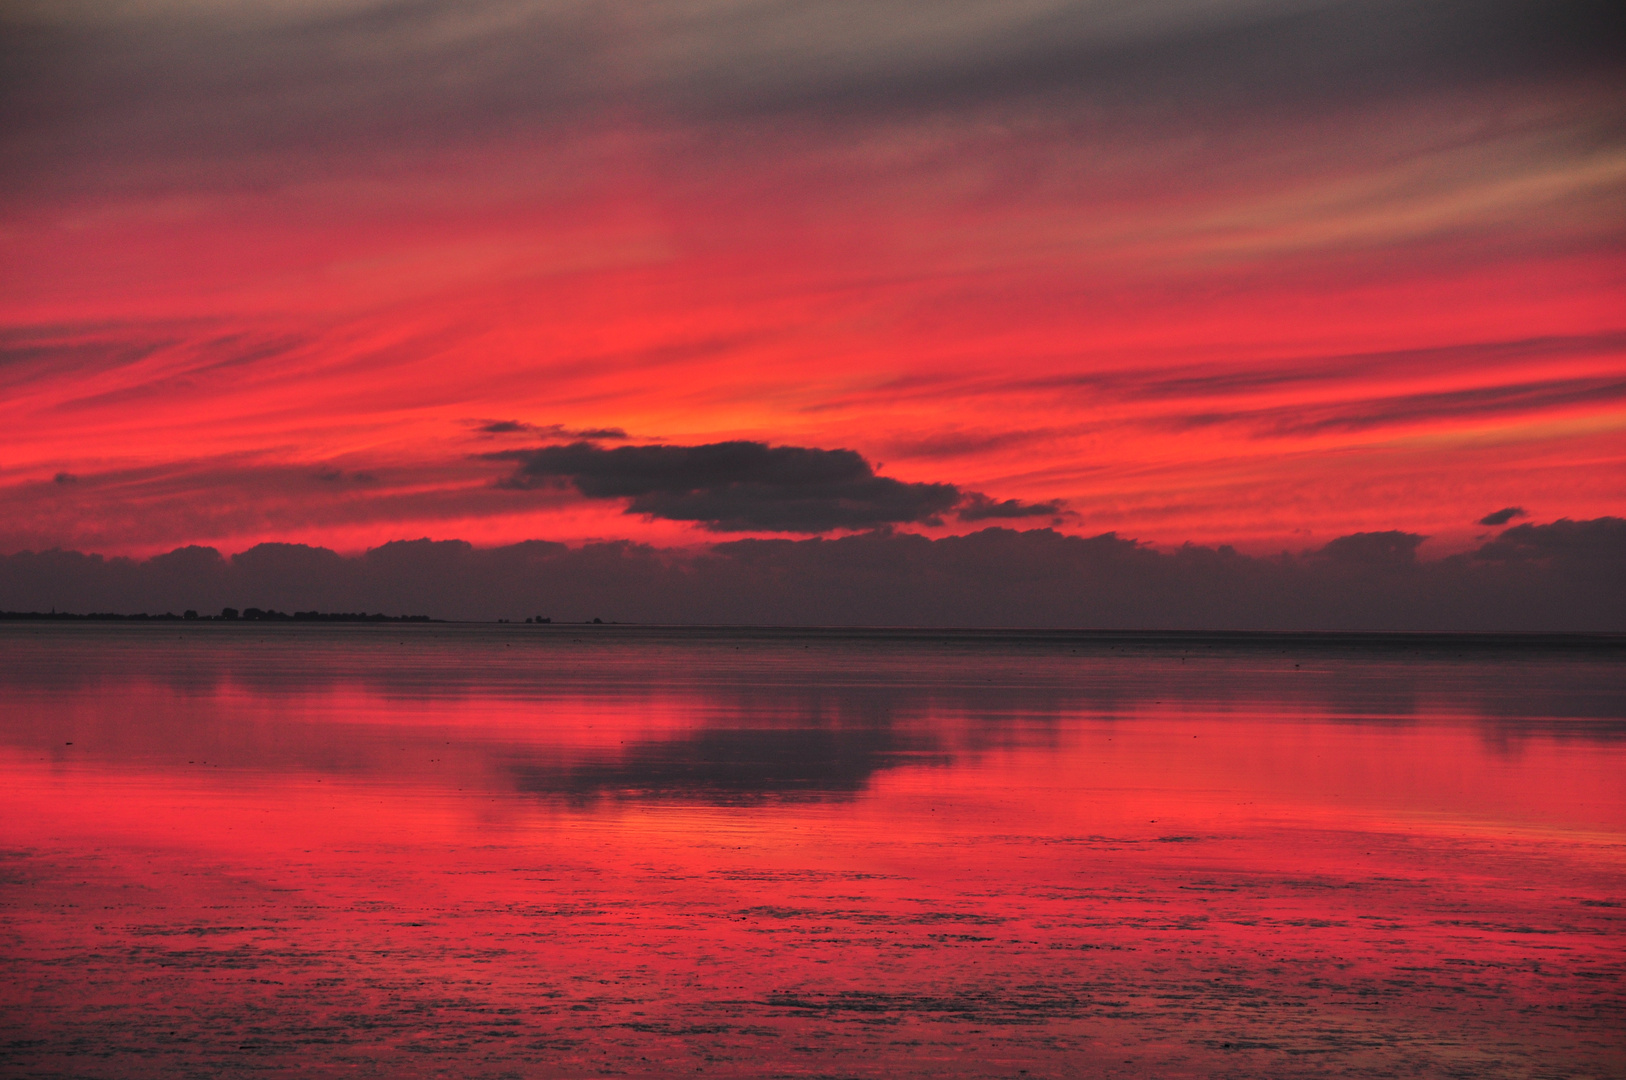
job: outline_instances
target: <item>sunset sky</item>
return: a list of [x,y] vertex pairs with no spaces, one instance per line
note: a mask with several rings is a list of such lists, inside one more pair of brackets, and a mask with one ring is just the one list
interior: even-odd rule
[[643,4],[562,0],[6,0],[0,79],[0,554],[57,547],[143,556],[196,542],[234,552],[269,539],[348,552],[422,535],[484,544],[626,538],[667,546],[892,527],[939,536],[999,525],[1267,551],[1308,548],[1355,531],[1405,529],[1444,554],[1475,544],[1487,513],[1518,506],[1531,521],[1621,514],[1626,491],[1626,20],[1612,2],[1312,0],[660,0]]

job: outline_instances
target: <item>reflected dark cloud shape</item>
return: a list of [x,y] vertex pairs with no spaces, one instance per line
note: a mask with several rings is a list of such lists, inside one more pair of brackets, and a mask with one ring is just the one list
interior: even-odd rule
[[884,726],[851,728],[746,728],[707,730],[686,738],[635,743],[617,756],[564,765],[534,761],[510,766],[518,792],[578,799],[597,797],[736,803],[772,798],[793,800],[846,798],[863,792],[876,772],[904,765],[949,765],[955,757],[935,748],[935,741],[923,734]]
[[[1036,686],[987,685],[984,676],[959,689],[918,683],[922,655],[912,645],[880,662],[855,671],[855,643],[812,640],[745,641],[737,637],[613,639],[529,638],[516,654],[501,634],[445,626],[442,634],[234,634],[223,624],[218,633],[183,644],[163,633],[111,642],[93,635],[32,635],[0,659],[0,695],[17,704],[35,697],[96,704],[70,710],[69,731],[0,709],[0,738],[61,758],[66,739],[80,756],[129,765],[195,766],[286,774],[314,773],[357,778],[404,774],[426,783],[447,782],[566,799],[678,800],[723,803],[772,799],[841,799],[863,791],[877,771],[909,764],[944,765],[1007,740],[1010,712],[1056,718],[1076,702],[1074,694],[1042,678]],[[934,703],[974,715],[981,734],[955,733],[952,748],[931,725]],[[437,722],[442,711],[477,703],[503,718],[474,731]],[[628,738],[585,747],[573,743],[585,723],[612,729],[624,723]],[[641,733],[640,720],[651,713],[698,718],[655,737]],[[321,702],[338,697],[347,703],[337,715],[323,716]],[[168,705],[153,709],[153,691]]]
[[1020,632],[782,631],[436,626],[21,626],[0,624],[0,743],[36,760],[197,777],[233,785],[254,777],[322,777],[564,800],[674,801],[721,805],[780,800],[846,800],[866,791],[880,772],[909,767],[954,768],[996,752],[1065,751],[1085,729],[1159,721],[1362,725],[1380,728],[1472,724],[1501,752],[1514,753],[1532,737],[1611,744],[1626,738],[1626,639]]

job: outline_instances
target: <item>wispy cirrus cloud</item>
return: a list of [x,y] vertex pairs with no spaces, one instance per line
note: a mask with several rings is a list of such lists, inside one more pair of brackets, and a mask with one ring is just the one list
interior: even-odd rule
[[[302,536],[318,533],[340,536],[357,531],[365,537],[421,530],[424,525],[512,515],[516,511],[514,495],[491,487],[486,471],[458,456],[439,462],[411,460],[357,466],[355,461],[303,462],[257,453],[55,473],[54,477],[18,480],[0,485],[0,505],[6,508],[0,531],[0,549],[16,550],[72,546],[129,551],[161,549],[185,538],[216,541],[243,536]],[[572,500],[570,495],[537,492],[532,501],[541,508]]]
[[[1403,3],[1398,0],[1010,0],[665,0],[621,6],[563,0],[15,1],[0,11],[7,121],[0,128],[0,516],[29,541],[185,537],[188,529],[323,529],[343,519],[417,536],[459,505],[501,537],[625,535],[676,543],[680,529],[966,522],[1065,507],[1086,521],[1164,540],[1316,536],[1394,526],[1434,534],[1511,501],[1585,517],[1614,511],[1621,449],[1620,189],[1625,169],[1621,6],[1592,0]],[[863,462],[837,498],[797,498],[786,483],[739,481],[600,499],[564,485],[495,489],[467,452],[547,441],[634,442],[653,446],[849,447]],[[940,470],[961,501],[934,494],[888,477],[879,462]],[[523,504],[558,516],[506,518]]]
[[19,139],[73,127],[104,133],[103,147],[244,154],[302,143],[321,147],[365,136],[371,145],[486,132],[651,98],[696,118],[774,112],[838,114],[940,109],[1014,96],[1051,95],[1107,105],[1245,112],[1263,107],[1331,110],[1378,95],[1416,94],[1444,86],[1619,68],[1620,15],[1613,5],[1579,0],[1540,5],[1515,0],[1418,6],[1385,0],[1325,4],[1308,0],[1164,0],[1155,4],[950,0],[926,8],[899,0],[738,0],[714,5],[674,0],[615,10],[568,0],[476,0],[450,7],[407,0],[371,0],[340,4],[92,4],[20,0],[6,9]]
[[1566,408],[1578,407],[1593,411],[1626,401],[1626,380],[1605,377],[1564,379],[1456,390],[1417,393],[1326,404],[1309,403],[1266,409],[1174,416],[1166,422],[1172,427],[1198,427],[1219,424],[1241,424],[1253,429],[1258,435],[1278,438],[1412,426],[1434,426],[1449,422],[1465,423],[1516,415],[1550,415]]
[[[1246,403],[1283,396],[1312,400],[1337,396],[1348,400],[1350,387],[1400,386],[1421,381],[1470,383],[1469,392],[1479,391],[1488,380],[1505,384],[1532,370],[1574,375],[1614,370],[1626,352],[1626,331],[1611,330],[1600,333],[1467,341],[1445,345],[1355,352],[1293,353],[1264,357],[1233,357],[1201,363],[1170,364],[1148,361],[1133,365],[1086,362],[1060,366],[1074,369],[1031,375],[991,375],[980,371],[891,379],[845,393],[822,404],[823,410],[862,410],[880,402],[929,404],[967,398],[1021,400],[1035,394],[1067,394],[1076,402],[1113,403],[1128,407],[1196,402]],[[928,457],[940,447],[945,450],[996,448],[1028,432],[983,433],[947,433],[914,442],[898,442],[898,452],[911,455],[918,446]],[[1147,410],[1138,407],[1125,415],[1143,415]]]

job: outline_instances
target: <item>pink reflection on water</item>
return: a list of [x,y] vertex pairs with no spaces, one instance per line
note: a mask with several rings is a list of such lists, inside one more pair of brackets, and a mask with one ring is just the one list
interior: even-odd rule
[[8,1072],[87,1075],[889,1075],[1528,1075],[1539,1067],[1599,1075],[1622,1070],[1623,750],[1618,661],[1613,652],[1495,657],[1089,646],[822,639],[600,639],[430,632],[174,638],[121,629],[8,638],[0,742],[6,977],[0,997]]

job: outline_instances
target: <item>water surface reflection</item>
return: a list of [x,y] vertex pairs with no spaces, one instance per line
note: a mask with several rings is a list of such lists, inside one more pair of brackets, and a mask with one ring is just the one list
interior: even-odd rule
[[1525,1075],[1541,1059],[1604,1072],[1624,1065],[1621,955],[1626,697],[1623,642],[982,633],[681,631],[616,627],[248,626],[0,626],[0,741],[8,977],[0,998],[12,1071],[101,1076],[271,1074],[580,1074],[989,1075],[1089,1073]]

